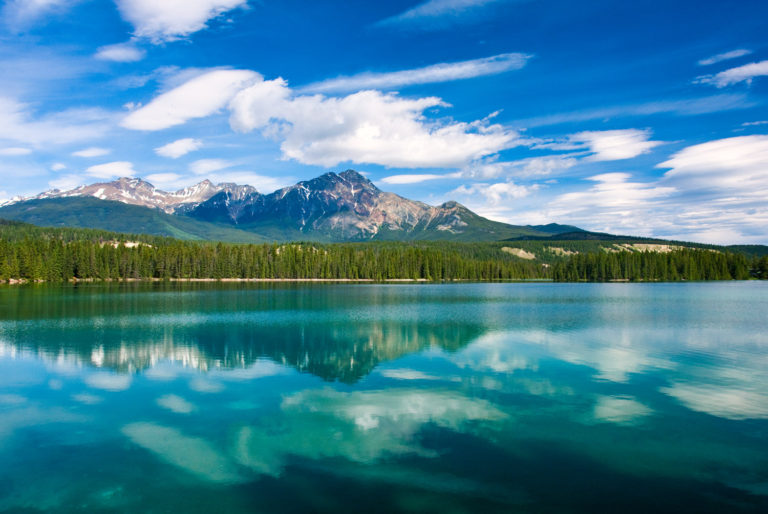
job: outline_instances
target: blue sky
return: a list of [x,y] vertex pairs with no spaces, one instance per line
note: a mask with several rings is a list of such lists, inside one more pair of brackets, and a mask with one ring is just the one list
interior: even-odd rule
[[672,1],[447,0],[371,2],[333,2],[224,0],[6,0],[0,10],[0,201],[53,188],[65,189],[127,175],[145,178],[159,187],[174,190],[207,179],[253,184],[263,193],[331,170],[358,169],[383,189],[435,205],[452,198],[489,217],[516,224],[569,223],[593,230],[720,243],[768,243],[768,37],[765,30],[768,2]]

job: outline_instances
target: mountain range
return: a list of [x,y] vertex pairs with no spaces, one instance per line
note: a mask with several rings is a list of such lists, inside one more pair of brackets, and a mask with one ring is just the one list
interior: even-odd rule
[[261,194],[252,186],[227,183],[215,184],[208,180],[175,192],[166,192],[139,178],[121,178],[114,181],[83,186],[67,191],[51,190],[29,198],[17,198],[0,206],[0,218],[22,221],[42,226],[65,226],[95,228],[121,232],[163,235],[186,239],[198,239],[243,242],[304,240],[322,241],[413,240],[492,241],[524,237],[545,237],[582,230],[568,225],[517,226],[490,220],[453,201],[433,206],[383,191],[361,174],[352,169],[337,174],[333,172],[266,194]]

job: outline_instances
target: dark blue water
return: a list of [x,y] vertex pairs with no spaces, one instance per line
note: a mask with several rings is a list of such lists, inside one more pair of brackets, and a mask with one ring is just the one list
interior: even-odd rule
[[0,288],[0,511],[19,512],[443,512],[768,512],[768,283],[747,282],[673,284],[266,285],[154,285]]

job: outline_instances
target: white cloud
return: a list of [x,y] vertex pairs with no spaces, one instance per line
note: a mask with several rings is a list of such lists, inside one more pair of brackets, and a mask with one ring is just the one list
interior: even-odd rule
[[768,60],[764,60],[729,69],[713,75],[709,75],[698,77],[696,81],[698,83],[711,84],[719,88],[721,88],[743,82],[750,84],[755,77],[768,76]]
[[488,205],[493,206],[506,202],[528,196],[532,190],[536,189],[536,186],[528,186],[518,185],[511,182],[502,182],[504,183],[486,184],[474,184],[470,186],[462,185],[450,193],[463,196],[473,196],[478,195],[484,198]]
[[65,164],[61,163],[55,163],[51,165],[51,170],[54,171],[60,171],[66,169],[67,167]]
[[593,212],[597,210],[604,211],[609,210],[618,218],[625,214],[637,212],[638,208],[645,206],[661,198],[666,197],[676,191],[670,187],[661,187],[652,182],[647,183],[633,182],[630,174],[615,172],[588,177],[590,181],[597,183],[586,191],[572,192],[561,195],[551,203],[551,209],[564,211],[564,215],[573,215],[575,211]]
[[260,80],[237,94],[230,104],[231,113],[230,124],[236,131],[245,132],[260,129],[266,134],[282,140],[281,148],[284,157],[306,164],[333,166],[343,162],[350,162],[408,168],[442,167],[447,168],[460,168],[472,161],[521,144],[519,135],[498,124],[492,124],[486,119],[469,123],[452,121],[431,121],[422,114],[426,109],[447,106],[440,98],[432,97],[409,99],[376,91],[362,91],[347,96],[330,98],[319,95],[295,95],[282,79],[267,81]]
[[142,60],[145,56],[145,51],[135,46],[135,44],[131,41],[128,42],[104,46],[100,47],[94,57],[101,60],[106,60],[118,62],[136,62]]
[[197,175],[204,175],[214,171],[225,169],[234,166],[234,163],[221,159],[201,159],[190,164],[190,170]]
[[691,116],[737,109],[744,109],[756,105],[745,94],[719,94],[705,97],[679,100],[658,101],[632,105],[625,105],[552,114],[525,119],[517,120],[516,124],[527,127],[535,127],[587,121],[637,116],[648,116],[656,114],[669,114],[683,116]]
[[12,29],[16,30],[25,28],[43,17],[52,13],[60,13],[66,11],[80,0],[9,0],[3,8],[1,14],[5,24]]
[[191,138],[182,138],[155,149],[155,153],[158,155],[175,159],[197,150],[203,146],[203,140]]
[[293,184],[296,182],[295,178],[287,176],[274,177],[261,175],[250,171],[226,171],[207,175],[208,179],[215,183],[234,183],[242,185],[251,185],[259,191],[263,193],[269,193]]
[[674,154],[670,159],[659,164],[657,168],[671,168],[664,176],[667,181],[684,184],[687,188],[704,189],[719,191],[723,190],[738,191],[743,195],[768,194],[768,135],[754,135],[722,139],[688,147]]
[[70,155],[78,157],[89,158],[104,156],[110,154],[112,150],[109,149],[97,147],[90,147],[85,149],[74,152]]
[[768,125],[768,121],[764,120],[760,120],[762,121],[746,122],[742,123],[742,126],[746,127],[755,126]]
[[166,190],[180,188],[189,181],[184,179],[188,178],[176,173],[157,173],[144,176],[143,178],[158,188]]
[[73,174],[68,174],[56,178],[48,183],[51,188],[63,191],[68,191],[86,183],[86,180],[84,176]]
[[14,141],[19,143],[35,145],[65,144],[102,137],[110,130],[111,113],[98,109],[71,109],[55,113],[51,113],[41,116],[34,116],[29,106],[10,98],[0,96],[0,140]]
[[183,84],[157,97],[147,105],[130,113],[121,123],[123,127],[135,130],[155,131],[182,124],[191,119],[206,117],[224,108],[231,99],[246,86],[261,79],[260,75],[254,72],[245,70],[215,70],[196,77]]
[[421,22],[427,19],[443,18],[448,17],[457,18],[461,15],[465,15],[467,11],[501,1],[502,0],[429,0],[425,2],[394,16],[380,21],[377,25],[386,25]]
[[220,450],[205,439],[189,436],[176,429],[146,422],[135,422],[122,427],[121,432],[131,441],[135,444],[150,451],[165,462],[191,474],[198,478],[209,482],[231,484],[244,480],[236,466],[224,452]]
[[115,392],[127,390],[131,386],[132,379],[130,375],[119,375],[106,372],[101,373],[94,373],[84,378],[85,383],[91,387],[104,390]]
[[566,155],[554,155],[522,159],[515,161],[499,161],[493,158],[480,160],[472,163],[462,170],[462,177],[478,179],[489,179],[503,177],[522,177],[547,176],[567,170],[577,165],[580,161],[572,154]]
[[207,22],[232,9],[246,6],[248,0],[116,0],[118,8],[123,18],[134,26],[134,36],[146,38],[155,43],[177,40],[207,27]]
[[119,177],[133,177],[137,172],[133,169],[133,165],[131,162],[121,161],[116,161],[114,162],[106,163],[89,167],[86,171],[90,176],[102,179],[109,179]]
[[609,422],[624,425],[629,425],[634,424],[653,413],[650,408],[631,397],[605,396],[599,396],[594,407],[593,415],[596,420],[602,422]]
[[299,92],[314,93],[345,92],[366,89],[390,89],[403,86],[459,80],[497,74],[513,70],[521,69],[532,56],[520,53],[506,53],[489,57],[458,62],[435,64],[421,68],[384,73],[376,73],[370,72],[327,80],[303,87]]
[[699,412],[705,412],[711,415],[732,420],[759,419],[768,419],[768,395],[763,391],[756,391],[743,388],[728,387],[721,384],[712,385],[708,384],[673,383],[670,387],[660,388],[661,392],[673,397],[690,409]]
[[28,148],[18,147],[8,147],[4,148],[0,148],[0,156],[23,156],[31,154],[32,150]]
[[450,174],[405,174],[388,176],[381,179],[380,182],[386,184],[395,184],[399,185],[404,184],[410,184],[421,183],[427,181],[461,178],[461,173],[452,173]]
[[739,49],[723,53],[698,61],[699,66],[706,66],[718,63],[724,61],[733,59],[752,54],[752,51],[747,49]]
[[155,401],[159,406],[178,414],[189,414],[197,410],[196,406],[178,395],[168,394],[160,397]]
[[663,142],[649,140],[651,132],[647,130],[627,129],[625,130],[591,131],[580,132],[569,137],[570,141],[586,144],[593,155],[588,158],[595,161],[607,161],[629,159],[648,152]]

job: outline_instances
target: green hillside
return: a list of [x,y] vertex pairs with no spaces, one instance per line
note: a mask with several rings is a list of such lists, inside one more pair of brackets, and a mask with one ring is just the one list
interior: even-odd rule
[[88,197],[70,197],[27,201],[0,208],[0,218],[21,221],[39,226],[91,228],[130,234],[146,234],[171,237],[182,240],[204,240],[249,243],[265,242],[264,238],[259,235],[230,227],[167,214],[160,210]]

